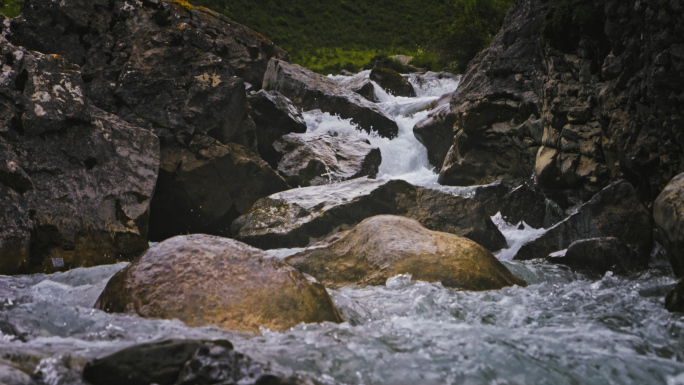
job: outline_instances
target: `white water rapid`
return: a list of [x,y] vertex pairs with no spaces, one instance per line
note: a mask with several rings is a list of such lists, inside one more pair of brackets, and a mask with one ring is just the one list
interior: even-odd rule
[[[41,374],[43,384],[82,384],[79,373],[85,362],[135,344],[172,338],[229,339],[237,350],[286,373],[300,373],[326,383],[347,384],[430,385],[435,384],[484,385],[541,384],[557,385],[592,384],[684,384],[684,318],[663,309],[663,296],[676,283],[662,252],[656,249],[650,270],[637,275],[590,277],[541,261],[525,262],[509,261],[515,247],[544,231],[527,227],[523,230],[494,217],[511,246],[497,255],[512,272],[529,282],[529,287],[509,287],[499,291],[470,292],[447,289],[438,284],[413,281],[407,275],[390,278],[385,286],[328,290],[347,321],[342,324],[301,324],[284,333],[263,330],[260,336],[233,333],[213,327],[189,328],[179,321],[144,319],[129,315],[107,314],[92,307],[110,277],[127,264],[83,268],[51,275],[0,277],[0,356]],[[394,97],[375,87],[380,106],[399,123],[399,137],[390,140],[359,132],[348,122],[321,112],[304,113],[310,131],[325,130],[352,132],[366,138],[381,149],[383,160],[378,178],[400,178],[419,185],[435,187],[437,176],[428,163],[425,150],[412,135],[412,126],[429,113],[423,108],[458,86],[458,78],[430,75],[423,81],[411,77],[419,96],[415,98]],[[296,250],[276,250],[269,253],[280,259]],[[444,189],[464,195],[473,189]],[[339,82],[347,81],[341,77],[332,77]]]

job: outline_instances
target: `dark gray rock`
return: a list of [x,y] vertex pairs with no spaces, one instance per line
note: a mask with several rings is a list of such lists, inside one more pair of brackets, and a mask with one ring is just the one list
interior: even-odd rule
[[549,228],[564,219],[565,215],[561,208],[556,204],[548,199],[541,191],[532,187],[527,184],[523,184],[513,189],[504,196],[499,203],[500,207],[500,211],[503,219],[512,224],[516,224],[523,221],[533,228]]
[[156,384],[160,385],[233,384],[281,384],[286,385],[308,384],[311,382],[293,377],[289,378],[270,373],[259,364],[234,350],[232,344],[225,340],[210,341],[188,340],[167,340],[167,341],[148,343],[133,346],[105,357],[88,362],[84,369],[83,375],[86,380],[94,385],[117,385],[121,384],[140,385]]
[[201,233],[230,236],[230,225],[233,220],[248,211],[252,204],[260,198],[289,188],[285,181],[259,157],[244,147],[233,143],[223,144],[210,137],[204,137],[202,142],[189,144],[191,148],[167,146],[162,147],[162,157],[154,200],[151,206],[150,231],[149,236],[151,240],[159,241],[178,234]]
[[292,105],[291,101],[276,91],[261,91],[251,93],[248,98],[251,108],[251,115],[256,125],[257,145],[259,155],[275,170],[282,156],[273,146],[274,142],[283,136],[292,133],[302,133],[306,132],[307,128],[302,116],[298,109]]
[[3,225],[0,229],[0,274],[51,272],[75,267],[114,263],[121,260],[131,260],[147,249],[149,207],[159,168],[159,140],[150,131],[134,126],[93,106],[84,94],[80,69],[60,57],[32,52],[12,45],[0,37],[0,64],[5,68],[0,86],[0,104],[6,107],[0,114],[0,153],[3,160],[0,169],[0,215]]
[[346,133],[337,134],[315,132],[302,134],[289,134],[276,141],[273,146],[283,157],[278,166],[278,171],[288,182],[292,186],[306,187],[312,185],[321,185],[366,176],[373,178],[377,175],[382,159],[379,148],[372,146],[368,140]]
[[665,306],[668,311],[673,312],[684,312],[684,280],[681,280],[667,295],[665,299]]
[[448,101],[440,100],[444,102],[430,113],[428,117],[418,122],[413,129],[414,136],[427,150],[429,163],[438,169],[441,169],[448,152],[454,139],[454,134],[453,127],[455,123],[455,116],[451,113]]
[[652,229],[653,225],[651,215],[639,201],[633,187],[627,181],[618,181],[605,188],[566,219],[552,227],[540,237],[523,245],[514,258],[520,260],[539,258],[544,258],[551,253],[568,248],[575,241],[593,238],[615,237],[622,241],[633,249],[639,261],[644,261],[643,266],[647,263],[653,244]]
[[298,65],[288,63],[281,60],[273,59],[269,64],[268,69],[264,77],[263,88],[267,90],[275,90],[289,98],[296,106],[305,111],[319,109],[324,112],[338,115],[345,119],[350,119],[366,132],[375,131],[381,136],[391,138],[395,137],[398,133],[398,125],[391,119],[376,105],[363,98],[357,94],[341,87],[331,80]]
[[372,83],[367,79],[362,78],[350,84],[348,87],[350,90],[360,95],[369,101],[377,103],[378,101],[375,95],[375,89]]
[[619,274],[642,271],[648,267],[648,259],[641,257],[636,253],[620,239],[612,237],[604,238],[592,238],[573,242],[568,248],[564,256],[548,256],[546,261],[567,265],[582,271],[587,271],[603,275],[608,271],[612,271]]
[[469,238],[490,250],[497,251],[506,245],[506,240],[486,214],[483,206],[473,200],[415,186],[401,180],[377,181],[361,178],[331,185],[310,187],[286,191],[259,200],[248,213],[237,219],[231,226],[236,239],[261,248],[302,247],[331,234],[351,227],[368,217],[383,214],[399,215],[415,219],[431,230],[447,232]]
[[386,91],[394,96],[415,97],[416,95],[415,91],[412,85],[398,72],[388,68],[374,67],[369,76],[370,80],[375,82]]
[[684,174],[680,174],[671,180],[655,201],[653,208],[653,216],[658,229],[659,240],[665,248],[674,272],[677,277],[684,277]]

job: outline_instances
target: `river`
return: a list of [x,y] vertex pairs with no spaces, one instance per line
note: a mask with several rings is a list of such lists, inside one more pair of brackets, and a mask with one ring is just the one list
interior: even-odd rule
[[[385,286],[328,290],[348,322],[341,324],[301,324],[284,333],[263,330],[259,336],[230,332],[213,327],[191,328],[176,320],[155,320],[117,314],[107,314],[92,307],[110,277],[127,264],[78,269],[50,275],[0,277],[0,356],[40,374],[44,384],[81,384],[80,372],[85,362],[135,344],[172,338],[229,339],[236,349],[280,372],[304,374],[332,384],[460,384],[506,385],[521,384],[684,384],[684,316],[667,312],[662,306],[665,294],[676,282],[661,249],[655,248],[649,271],[626,277],[585,275],[542,261],[510,261],[516,247],[543,232],[525,225],[507,224],[498,216],[493,218],[511,245],[496,255],[511,270],[529,283],[529,287],[509,287],[499,291],[471,292],[446,289],[440,284],[412,281],[408,275],[390,278]],[[464,195],[469,189],[441,188],[422,145],[413,137],[412,126],[428,114],[424,107],[457,87],[459,78],[430,74],[421,82],[415,74],[410,78],[419,95],[414,98],[394,97],[375,87],[379,105],[399,123],[399,136],[391,140],[359,132],[347,121],[319,112],[304,113],[309,131],[353,132],[381,148],[383,159],[378,178],[401,178],[415,184]],[[270,250],[275,259],[292,254],[295,250]],[[341,84],[349,80],[343,77],[332,77]]]

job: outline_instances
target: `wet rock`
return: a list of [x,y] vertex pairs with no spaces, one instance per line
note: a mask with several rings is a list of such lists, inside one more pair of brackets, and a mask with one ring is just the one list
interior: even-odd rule
[[684,174],[680,174],[671,180],[670,182],[660,194],[653,205],[653,217],[658,229],[659,240],[665,248],[674,272],[677,277],[684,277]]
[[372,146],[368,140],[347,133],[337,134],[314,132],[302,134],[292,134],[284,136],[272,145],[283,156],[278,166],[278,172],[293,186],[300,186],[321,185],[366,176],[373,178],[377,175],[382,159],[379,148]]
[[260,90],[259,92],[251,93],[248,98],[251,108],[251,115],[256,125],[257,140],[257,144],[259,155],[275,170],[282,156],[273,148],[273,142],[290,133],[306,133],[307,127],[299,110],[293,106],[290,100],[276,91],[268,91]]
[[35,383],[29,375],[18,368],[13,364],[4,360],[0,360],[0,384],[7,385],[34,385]]
[[306,111],[317,109],[349,119],[367,132],[375,131],[381,136],[391,138],[396,137],[398,133],[398,125],[375,105],[357,94],[341,87],[331,80],[323,76],[297,65],[274,59],[269,64],[268,69],[264,77],[263,88],[267,90],[275,90],[290,98],[296,106]]
[[639,201],[632,185],[623,180],[616,182],[605,188],[566,219],[552,227],[540,237],[523,245],[514,258],[520,260],[543,258],[556,251],[566,249],[575,241],[592,238],[615,237],[627,244],[636,253],[638,261],[636,265],[643,266],[647,263],[653,243],[652,232],[652,219],[648,211]]
[[504,196],[500,202],[500,211],[503,219],[512,224],[516,224],[523,221],[533,228],[549,228],[564,219],[565,215],[561,208],[556,204],[548,199],[541,191],[532,187],[527,184],[523,184],[513,189]]
[[370,81],[374,81],[387,92],[395,96],[411,97],[415,97],[416,95],[414,88],[401,74],[391,69],[387,68],[376,67],[372,69],[369,77]]
[[359,78],[347,86],[350,90],[360,95],[369,101],[375,103],[379,101],[375,95],[375,89],[372,83],[367,79],[363,78]]
[[159,241],[178,234],[203,233],[230,236],[230,223],[240,215],[246,213],[254,202],[263,197],[289,188],[285,182],[268,164],[246,148],[234,143],[223,144],[210,137],[204,137],[203,142],[192,144],[193,149],[166,146],[161,149],[162,158],[155,196],[151,206],[150,232],[149,236],[151,240]]
[[388,278],[401,274],[412,274],[412,279],[433,282],[440,282],[446,287],[456,288],[464,290],[497,290],[506,286],[517,285],[526,286],[526,282],[516,277],[489,252],[474,242],[451,234],[432,231],[425,228],[416,220],[395,216],[382,215],[366,219],[352,229],[332,236],[285,260],[301,271],[311,275],[329,287],[335,288],[351,285],[384,285]]
[[231,239],[199,234],[171,238],[153,247],[141,257],[112,277],[96,304],[96,308],[110,312],[126,312],[149,318],[178,319],[191,327],[213,325],[230,330],[258,332],[260,327],[282,331],[301,323],[342,322],[342,318],[322,285],[311,281],[291,267],[276,259],[269,259],[264,252]]
[[46,55],[15,46],[0,37],[0,64],[4,68],[0,89],[0,104],[4,107],[0,115],[0,159],[0,216],[3,224],[0,228],[0,274],[52,272],[75,267],[114,263],[121,260],[131,260],[147,249],[147,238],[149,207],[159,167],[159,140],[150,131],[131,125],[93,106],[84,94],[80,69],[56,55]]
[[87,362],[82,377],[94,385],[116,385],[120,384],[143,385],[153,384],[164,385],[181,385],[227,383],[236,384],[303,384],[308,383],[294,378],[288,378],[269,373],[259,364],[234,350],[231,342],[224,340],[210,341],[188,340],[168,340],[160,342],[155,342],[137,345],[125,349],[105,357]]
[[[202,163],[205,167],[185,167],[182,178],[198,180],[199,176],[187,176],[188,168],[201,172],[213,167],[213,175],[232,175],[233,190],[264,182],[264,177],[255,182],[248,179],[255,173],[247,172],[244,179],[237,178],[245,169],[225,161],[225,156],[213,154],[223,151],[216,147],[231,147],[226,143],[236,143],[256,152],[257,133],[246,95],[248,84],[260,87],[267,64],[272,57],[287,60],[287,54],[263,36],[211,10],[170,1],[135,2],[110,0],[52,2],[48,0],[29,0],[21,15],[12,21],[8,39],[18,45],[61,57],[80,66],[79,80],[82,84],[79,88],[96,106],[133,124],[149,128],[161,139],[163,165],[180,166],[179,159],[197,158],[192,164]],[[168,201],[187,194],[186,184],[169,182],[171,170],[162,168],[162,175],[154,192],[162,201],[152,205],[163,210],[161,221],[155,220],[151,226],[152,232],[163,236],[178,235],[166,226],[166,213],[172,218],[190,218],[204,226],[176,226],[183,232],[190,230],[226,234],[227,230],[222,231],[211,227],[225,211],[223,205],[218,205],[218,213],[198,218],[195,204],[209,195],[226,191],[225,183],[218,178],[204,180],[201,186],[208,192],[192,192],[188,204],[168,205]],[[284,188],[284,183],[275,180],[276,174],[271,172],[274,189],[260,187],[245,195],[266,191],[264,196]],[[250,170],[263,166],[254,166],[257,156],[249,154],[246,168]],[[226,200],[233,202],[240,199],[232,195]],[[241,202],[233,216],[240,214]]]
[[625,273],[642,271],[648,267],[648,260],[641,257],[621,240],[613,237],[608,237],[604,238],[594,238],[576,241],[569,246],[564,256],[555,257],[551,255],[546,259],[550,262],[562,264],[570,266],[579,270],[589,271],[603,275],[608,271],[612,271],[616,273]]
[[368,217],[383,214],[400,215],[416,219],[431,230],[448,232],[469,238],[494,251],[498,250],[506,245],[505,239],[486,214],[483,206],[474,200],[414,186],[402,180],[379,181],[360,178],[353,180],[325,186],[317,186],[286,191],[258,200],[248,214],[239,217],[231,226],[236,239],[264,249],[287,247],[302,247],[338,231],[347,229]]
[[420,121],[414,126],[413,131],[415,138],[427,149],[428,159],[431,165],[440,170],[454,139],[454,134],[453,127],[455,123],[455,116],[450,113],[450,107],[447,100],[433,110],[428,117]]
[[684,280],[681,280],[667,295],[665,299],[665,306],[668,311],[673,312],[684,312]]

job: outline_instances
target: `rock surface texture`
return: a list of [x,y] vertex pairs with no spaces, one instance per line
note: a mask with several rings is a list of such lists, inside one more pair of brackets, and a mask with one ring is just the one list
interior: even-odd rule
[[308,279],[302,274],[288,265],[275,259],[269,259],[264,252],[234,240],[206,235],[190,235],[171,238],[153,247],[144,255],[111,278],[95,307],[108,312],[126,312],[149,318],[178,319],[191,327],[213,325],[230,330],[258,332],[260,327],[282,331],[301,323],[342,322],[342,318],[323,286]]
[[86,96],[80,68],[57,55],[47,55],[14,46],[0,35],[0,107],[0,197],[0,274],[51,272],[77,267],[112,263],[135,258],[147,249],[147,238],[150,203],[154,189],[159,165],[159,140],[151,131],[132,125],[95,107]]
[[369,141],[348,133],[334,134],[322,132],[313,132],[301,134],[291,134],[284,136],[273,144],[274,149],[281,154],[282,158],[278,165],[278,171],[291,186],[305,186],[327,184],[365,176],[375,178],[382,160],[380,149],[371,145]]
[[612,237],[594,238],[576,241],[569,246],[564,256],[558,257],[548,256],[547,261],[567,265],[582,271],[594,272],[603,275],[608,271],[612,271],[616,273],[625,273],[642,271],[648,267],[648,260],[639,257],[639,255],[620,239]]
[[368,132],[375,131],[381,136],[391,138],[396,137],[398,133],[398,125],[390,118],[376,105],[365,99],[356,93],[341,87],[329,79],[312,71],[295,64],[291,64],[281,60],[273,59],[269,64],[263,83],[263,89],[277,91],[289,98],[296,106],[305,111],[319,109],[324,112],[336,114],[345,119],[350,119],[362,129]]
[[403,217],[383,215],[366,219],[352,229],[335,235],[286,259],[288,263],[300,270],[315,277],[328,287],[382,285],[390,278],[400,274],[412,274],[412,279],[433,282],[440,282],[446,287],[468,290],[497,290],[506,286],[517,285],[526,286],[526,282],[516,277],[489,252],[474,242],[451,234],[431,231],[421,226],[419,222]]
[[285,247],[303,247],[318,239],[351,227],[368,217],[383,214],[400,215],[415,219],[431,230],[447,232],[472,239],[490,250],[496,251],[506,246],[506,240],[487,215],[483,206],[474,200],[414,186],[402,180],[378,181],[360,178],[353,180],[325,186],[317,186],[286,191],[259,200],[247,214],[240,217],[232,224],[232,230],[237,239],[260,248],[269,249]]
[[665,248],[674,272],[677,277],[684,278],[684,174],[680,174],[671,180],[655,201],[653,208],[653,216],[658,229],[659,240]]
[[612,184],[594,196],[590,201],[579,207],[577,211],[561,222],[552,227],[540,237],[523,245],[513,259],[524,260],[538,258],[544,258],[551,253],[566,249],[575,241],[592,238],[614,237],[619,239],[629,246],[637,255],[635,264],[643,267],[647,266],[649,257],[653,244],[652,230],[653,226],[653,221],[649,212],[639,201],[634,188],[627,182],[623,180]]
[[[132,124],[148,128],[161,139],[162,165],[184,168],[175,161],[195,157],[197,161],[215,169],[217,174],[243,175],[242,179],[225,181],[218,177],[205,179],[202,187],[215,192],[235,191],[235,183],[248,185],[251,174],[238,169],[228,169],[224,156],[216,156],[232,143],[243,146],[246,151],[257,152],[257,131],[249,110],[246,89],[249,83],[258,89],[262,83],[267,64],[272,57],[287,60],[287,54],[261,35],[213,11],[172,1],[131,2],[116,0],[73,0],[58,2],[47,0],[27,0],[22,10],[22,14],[8,23],[7,39],[14,44],[50,55],[56,55],[80,67],[79,80],[82,94],[91,100],[93,105]],[[229,222],[242,212],[238,204],[225,211],[224,203],[194,211],[194,202],[206,201],[204,191],[186,189],[184,183],[174,183],[176,179],[185,179],[186,175],[172,175],[177,170],[162,167],[162,176],[155,190],[161,202],[152,202],[152,217],[162,217],[170,213],[172,217],[194,219],[183,233],[204,231],[219,234],[225,233],[225,227],[211,227],[206,224],[222,225],[213,212],[227,214],[222,218]],[[165,221],[151,223],[151,231],[164,237],[179,234],[157,226]],[[166,205],[187,198],[192,203],[185,205]],[[239,202],[241,197],[229,195],[227,201]],[[259,197],[269,195],[274,190],[264,189]],[[272,187],[284,189],[285,183],[277,182]],[[250,159],[259,158],[255,155],[244,155]],[[272,170],[271,177],[278,177]]]
[[399,73],[391,69],[387,68],[376,67],[371,72],[369,76],[370,80],[375,82],[386,91],[394,96],[415,97],[416,93],[412,85]]
[[501,30],[490,45],[472,61],[451,101],[449,117],[434,114],[430,119],[442,121],[453,128],[454,142],[441,168],[440,183],[452,185],[484,184],[499,179],[528,178],[534,173],[538,184],[564,208],[586,201],[608,184],[624,178],[634,185],[641,201],[650,203],[672,177],[684,171],[684,144],[681,112],[684,108],[684,9],[678,1],[598,0],[523,0],[513,4]]

